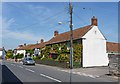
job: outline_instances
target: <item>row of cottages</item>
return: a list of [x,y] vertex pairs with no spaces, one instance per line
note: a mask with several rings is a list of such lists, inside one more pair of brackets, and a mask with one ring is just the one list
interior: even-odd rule
[[[16,52],[16,54],[20,53],[18,54],[24,54],[24,58],[25,57],[26,53],[27,55],[26,50],[32,50],[37,51],[35,50],[39,51],[40,49],[41,48],[45,46],[47,42],[43,42],[45,41],[42,39],[41,39],[40,43],[35,44],[31,44],[25,45],[27,44],[21,45],[20,45],[14,50],[18,50]],[[37,53],[37,54],[41,54],[39,53],[41,52]]]
[[[93,16],[93,18],[91,20],[91,24],[87,26],[73,30],[73,42],[77,43],[82,44],[83,48],[82,55],[82,67],[100,66],[107,66],[109,62],[108,56],[108,52],[110,54],[115,52],[116,53],[118,52],[117,45],[119,44],[116,43],[106,42],[106,39],[102,32],[98,29],[98,22],[97,18]],[[54,37],[47,42],[39,43],[38,45],[46,46],[49,45],[57,44],[66,43],[69,49],[70,45],[70,31],[63,33],[59,34],[58,31],[55,31],[54,33]],[[23,49],[24,53],[26,49],[24,49],[28,47],[31,45],[29,45],[25,47],[18,48],[18,52],[21,48],[21,52]],[[36,47],[35,46],[34,44],[34,48],[40,48],[42,46]],[[115,47],[115,50],[114,47],[115,44],[117,47]],[[113,48],[113,52],[112,50]]]

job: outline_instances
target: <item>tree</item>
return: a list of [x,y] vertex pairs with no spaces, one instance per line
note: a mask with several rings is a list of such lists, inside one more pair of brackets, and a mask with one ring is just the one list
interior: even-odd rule
[[6,58],[14,58],[13,55],[13,51],[12,50],[8,50],[7,52],[6,50]]

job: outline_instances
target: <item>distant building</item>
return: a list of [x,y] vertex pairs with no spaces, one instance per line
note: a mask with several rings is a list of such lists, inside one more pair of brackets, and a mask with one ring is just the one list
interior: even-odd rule
[[40,50],[39,49],[45,46],[47,42],[43,42],[45,41],[42,39],[41,39],[40,43],[34,44],[23,45],[19,45],[17,49],[16,47],[17,52],[16,50],[16,54],[20,53],[18,54],[24,54],[24,58],[25,57],[26,53],[27,55],[26,50],[34,50],[34,55],[39,55],[40,54]]
[[1,47],[0,49],[0,57],[2,57],[2,53],[3,49]]
[[120,54],[120,43],[110,42],[105,43],[107,44],[106,47],[107,47],[107,51],[108,55],[116,55]]
[[3,48],[0,48],[0,57],[3,59],[5,59],[6,53],[4,46]]

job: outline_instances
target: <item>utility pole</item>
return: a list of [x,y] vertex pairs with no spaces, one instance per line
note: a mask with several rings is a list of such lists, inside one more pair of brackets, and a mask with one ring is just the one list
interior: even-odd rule
[[72,21],[72,17],[73,9],[71,0],[69,4],[70,10],[70,69],[73,69],[73,29]]
[[72,80],[72,76],[73,62],[73,31],[72,18],[73,9],[71,0],[70,0],[69,4],[70,18],[70,84],[71,84]]

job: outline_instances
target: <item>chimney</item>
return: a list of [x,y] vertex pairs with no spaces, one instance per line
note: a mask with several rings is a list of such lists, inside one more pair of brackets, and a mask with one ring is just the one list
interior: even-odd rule
[[93,18],[91,20],[91,25],[98,26],[97,19],[94,15]]
[[45,41],[42,39],[41,38],[40,43],[43,43]]
[[58,31],[54,31],[54,37],[58,35]]
[[24,46],[26,46],[26,43],[24,43]]
[[19,45],[18,47],[23,47],[23,45]]

